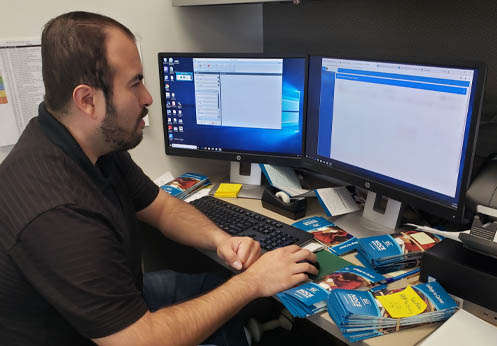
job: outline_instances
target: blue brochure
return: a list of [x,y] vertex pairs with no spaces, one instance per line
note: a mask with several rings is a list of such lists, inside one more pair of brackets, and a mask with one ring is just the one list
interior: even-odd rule
[[295,317],[305,317],[325,310],[329,293],[336,289],[359,290],[366,290],[372,288],[383,289],[386,278],[370,269],[354,265],[350,265],[331,273],[324,275],[319,279],[312,282],[308,282],[291,289],[281,292],[277,296],[280,300]]
[[[387,291],[385,290],[376,292],[338,289],[331,291],[328,297],[328,311],[330,316],[340,329],[343,334],[349,341],[353,342],[393,332],[422,324],[442,321],[449,318],[457,309],[457,304],[448,294],[438,282],[433,282],[412,286],[413,293],[410,297],[419,299],[423,306],[418,303],[411,303],[421,307],[417,313],[407,317],[393,318],[387,310],[380,302],[378,296],[390,296],[392,306],[403,306],[405,302],[404,289]],[[393,296],[391,294],[398,294],[403,291],[401,295]]]
[[402,231],[394,234],[381,235],[359,239],[357,248],[360,261],[363,263],[367,263],[378,271],[383,273],[418,266],[423,252],[435,245],[443,239],[441,236],[421,231]]
[[171,195],[180,199],[184,199],[200,188],[206,185],[210,184],[208,177],[203,175],[191,173],[186,173],[159,187]]
[[313,234],[316,240],[328,247],[329,251],[339,256],[356,250],[357,246],[357,239],[330,221],[322,217],[311,217],[295,223],[292,226]]

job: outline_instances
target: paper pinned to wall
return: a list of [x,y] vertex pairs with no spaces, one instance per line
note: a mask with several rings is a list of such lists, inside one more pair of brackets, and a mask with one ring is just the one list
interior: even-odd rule
[[41,47],[39,39],[20,39],[18,40],[0,40],[0,146],[7,146],[15,144],[23,130],[31,118],[37,115],[38,105],[43,99],[44,93],[44,89],[41,66]]

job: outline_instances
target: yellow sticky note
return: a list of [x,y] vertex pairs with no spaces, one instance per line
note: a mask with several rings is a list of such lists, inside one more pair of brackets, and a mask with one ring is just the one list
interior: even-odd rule
[[435,240],[424,232],[421,232],[417,233],[413,233],[409,235],[414,239],[421,245],[426,245],[430,244],[435,243]]
[[237,184],[223,183],[221,184],[220,184],[214,195],[216,197],[237,197],[238,194],[242,187],[242,184]]
[[383,296],[376,296],[377,299],[383,306],[392,318],[401,318],[414,316],[419,314],[423,312],[427,308],[427,304],[424,301],[414,290],[411,286],[409,286],[402,291],[395,293]]

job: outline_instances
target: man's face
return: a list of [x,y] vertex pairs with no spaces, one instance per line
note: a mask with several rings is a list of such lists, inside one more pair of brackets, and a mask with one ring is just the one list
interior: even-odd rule
[[134,42],[118,29],[109,29],[109,35],[107,39],[107,54],[108,62],[114,73],[112,96],[107,100],[106,115],[101,125],[100,130],[106,143],[111,151],[127,150],[136,147],[141,141],[143,137],[144,118],[148,112],[147,108],[152,102],[151,96],[146,88],[142,83],[143,75],[142,67],[137,48]]

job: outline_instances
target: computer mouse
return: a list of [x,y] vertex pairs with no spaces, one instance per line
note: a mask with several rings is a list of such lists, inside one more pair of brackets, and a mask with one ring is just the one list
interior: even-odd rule
[[[304,263],[305,262],[310,264],[314,266],[318,271],[318,273],[320,269],[320,265],[318,261],[314,262],[307,260],[305,260],[300,262],[300,263]],[[315,275],[311,273],[307,273],[310,279],[313,280],[317,278],[317,275]]]

